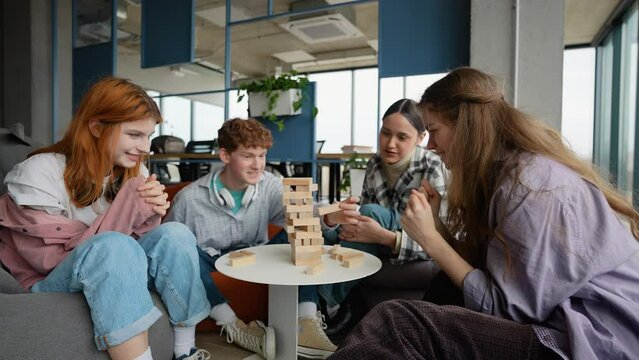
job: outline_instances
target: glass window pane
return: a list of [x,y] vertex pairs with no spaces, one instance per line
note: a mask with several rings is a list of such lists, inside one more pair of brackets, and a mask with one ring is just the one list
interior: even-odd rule
[[584,48],[564,51],[563,78],[562,110],[561,133],[571,148],[584,159],[592,160],[593,139],[595,80],[595,48]]
[[636,4],[633,9],[625,19],[622,28],[621,56],[620,97],[619,142],[620,140],[618,184],[619,190],[624,194],[628,200],[632,201],[633,185],[634,156],[635,150],[636,93],[637,85],[637,37],[638,31],[637,24],[638,18]]
[[191,140],[191,104],[190,100],[180,97],[164,97],[162,100],[163,108],[162,110],[164,121],[162,128],[162,135],[171,135],[179,137],[184,140],[185,144]]
[[193,140],[211,140],[217,138],[217,132],[224,122],[224,111],[223,107],[218,106],[197,101],[194,101],[194,115],[193,119],[194,123],[193,130]]
[[353,114],[354,128],[354,145],[372,146],[375,152],[377,148],[377,108],[378,72],[377,67],[373,69],[354,70],[355,85],[353,104],[354,108]]
[[316,106],[319,112],[316,118],[316,140],[326,140],[322,149],[322,153],[340,153],[342,145],[351,145],[351,71],[336,72],[315,74],[309,74],[309,80],[316,82]]
[[405,97],[419,102],[422,95],[425,90],[434,83],[444,77],[448,73],[441,73],[437,74],[418,75],[410,76],[405,77]]
[[[77,1],[75,11],[75,20],[76,24],[75,31],[75,47],[81,47],[109,42],[111,41],[111,27],[113,7],[113,0],[103,0],[101,1]],[[118,34],[116,34],[118,38],[125,35],[118,30]]]
[[229,119],[236,118],[241,118],[245,119],[248,118],[248,97],[245,90],[241,92],[245,95],[239,103],[237,98],[239,98],[238,94],[236,90],[229,91]]
[[597,60],[598,74],[596,94],[597,107],[596,112],[595,135],[595,147],[593,157],[596,164],[605,170],[610,170],[610,160],[611,138],[610,134],[611,120],[612,85],[613,63],[613,34],[610,34],[604,41],[602,46],[597,49]]

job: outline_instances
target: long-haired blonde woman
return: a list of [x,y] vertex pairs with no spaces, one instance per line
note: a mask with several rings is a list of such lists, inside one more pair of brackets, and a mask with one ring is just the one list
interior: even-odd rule
[[430,135],[429,146],[440,154],[452,176],[448,189],[448,227],[461,241],[448,241],[436,231],[431,208],[438,196],[423,189],[412,194],[402,218],[402,227],[438,264],[463,294],[464,307],[439,306],[426,302],[388,301],[374,309],[350,335],[333,359],[360,358],[489,359],[538,359],[561,358],[588,359],[632,359],[639,353],[639,276],[638,212],[599,176],[590,164],[580,159],[564,145],[558,133],[509,105],[504,99],[498,83],[489,75],[471,68],[459,68],[425,90],[420,103]]
[[207,316],[210,309],[199,275],[198,257],[193,234],[184,225],[176,223],[160,224],[160,219],[166,212],[169,206],[164,188],[141,163],[150,150],[149,138],[162,118],[156,105],[143,89],[126,80],[110,77],[98,81],[85,95],[62,141],[38,150],[8,173],[5,180],[9,192],[0,198],[0,259],[22,286],[34,292],[83,292],[89,306],[94,327],[94,338],[98,350],[106,350],[112,359],[151,359],[147,329],[161,316],[161,312],[154,306],[148,288],[154,288],[161,295],[175,332],[175,357],[179,359],[202,359],[210,357],[206,351],[195,349],[195,325]]

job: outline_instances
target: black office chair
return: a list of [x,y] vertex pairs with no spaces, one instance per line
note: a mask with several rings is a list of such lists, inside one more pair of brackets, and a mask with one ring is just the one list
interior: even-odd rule
[[[198,161],[199,162],[191,161],[187,158],[183,158],[179,166],[181,181],[193,181],[207,174],[211,169],[211,165],[210,163]],[[217,138],[213,140],[193,141],[189,141],[185,149],[184,153],[205,154],[212,154],[214,150],[218,147],[217,142]]]
[[[181,138],[169,135],[162,135],[155,138],[151,141],[151,150],[154,154],[177,153],[184,153],[185,149],[184,141]],[[177,176],[174,171],[175,176],[171,176],[171,172],[169,168],[175,169],[176,166],[179,162],[180,158],[175,158],[175,162],[161,161],[152,162],[150,166],[150,172],[156,174],[159,181],[163,184],[172,184],[181,182],[181,177]]]

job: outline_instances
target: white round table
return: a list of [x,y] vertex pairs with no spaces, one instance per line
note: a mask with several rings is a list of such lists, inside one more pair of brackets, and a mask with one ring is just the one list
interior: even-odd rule
[[[257,258],[254,263],[233,268],[229,264],[229,254],[220,257],[215,264],[217,270],[223,274],[233,278],[245,281],[269,285],[269,325],[274,328],[276,335],[276,359],[297,359],[298,311],[298,286],[337,283],[363,278],[376,272],[381,268],[381,261],[373,255],[353,249],[348,250],[362,253],[364,258],[362,263],[352,268],[343,267],[340,261],[331,258],[328,252],[322,255],[324,270],[316,275],[309,275],[305,273],[309,266],[295,266],[292,261],[290,244],[278,244],[274,245],[262,245],[244,249],[253,252]],[[328,251],[332,246],[323,246]]]

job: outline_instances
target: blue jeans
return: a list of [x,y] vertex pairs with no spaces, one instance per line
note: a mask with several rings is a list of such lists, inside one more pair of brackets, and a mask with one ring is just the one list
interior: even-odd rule
[[195,237],[185,225],[173,222],[160,225],[137,240],[118,232],[104,232],[91,237],[77,247],[42,280],[32,286],[31,292],[82,292],[87,300],[93,322],[95,342],[100,351],[118,345],[147,330],[162,314],[153,304],[149,289],[155,289],[160,295],[168,311],[170,322],[175,326],[191,327],[207,317],[211,308],[206,300],[204,288],[198,276],[199,272]]
[[[397,231],[401,229],[400,216],[396,210],[384,207],[378,204],[363,204],[359,210],[362,215],[372,218],[384,228],[391,231]],[[358,284],[363,279],[359,279],[341,283],[318,285],[319,294],[326,300],[327,307],[334,306],[344,301],[352,288]],[[342,247],[352,248],[366,252],[376,256],[380,255],[382,245],[367,243],[345,241],[338,238],[340,228],[333,230],[325,231],[323,235],[327,244],[335,244],[340,243]]]
[[[200,261],[200,275],[205,288],[207,297],[211,305],[214,306],[228,302],[218,288],[210,275],[210,272],[218,271],[215,267],[215,263],[218,258],[231,251],[239,250],[235,248],[223,250],[220,255],[212,256],[208,254],[198,246],[197,248]],[[316,285],[309,285],[307,286],[300,286],[299,289],[298,296],[299,302],[312,302],[319,305],[319,299],[317,287]],[[273,244],[288,244],[288,235],[283,229],[271,239],[265,246]]]

